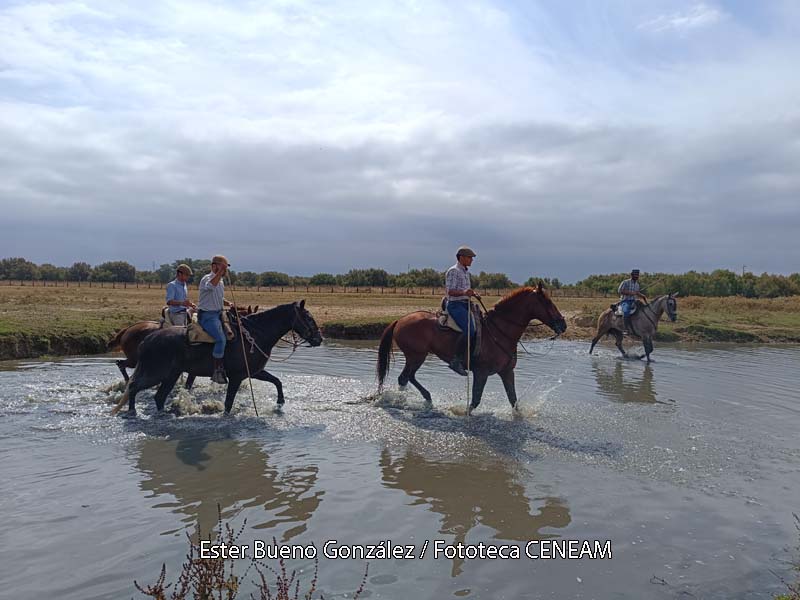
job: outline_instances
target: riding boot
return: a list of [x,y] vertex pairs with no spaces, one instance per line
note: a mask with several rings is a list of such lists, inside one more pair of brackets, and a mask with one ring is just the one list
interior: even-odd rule
[[466,337],[462,332],[456,344],[456,351],[455,355],[448,365],[451,369],[460,375],[467,376],[467,372],[464,368],[464,357],[466,353]]
[[224,358],[214,358],[214,369],[212,377],[212,381],[216,383],[223,384],[227,384],[228,382],[225,372],[224,365]]
[[632,324],[630,315],[625,315],[624,317],[624,321],[625,333],[633,335],[635,335]]

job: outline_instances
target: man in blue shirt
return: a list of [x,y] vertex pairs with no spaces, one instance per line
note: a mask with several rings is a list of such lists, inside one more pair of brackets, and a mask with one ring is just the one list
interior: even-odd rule
[[647,298],[640,292],[640,286],[638,282],[640,273],[639,269],[632,269],[630,279],[623,280],[618,289],[620,296],[620,302],[623,314],[624,326],[627,333],[634,333],[631,321],[631,314],[633,313],[638,297],[647,303]]
[[188,309],[195,309],[197,306],[188,300],[188,295],[187,282],[192,273],[191,268],[185,264],[181,264],[177,267],[175,279],[167,285],[166,292],[166,302],[168,309],[165,315],[168,324],[175,326],[187,326],[190,320]]
[[465,245],[458,248],[456,256],[457,262],[446,271],[445,278],[445,285],[447,297],[447,311],[463,331],[457,342],[456,354],[448,366],[460,375],[467,376],[464,363],[467,347],[467,335],[470,335],[471,348],[474,348],[475,334],[475,325],[470,315],[470,297],[477,295],[472,288],[468,269],[476,255],[474,251]]

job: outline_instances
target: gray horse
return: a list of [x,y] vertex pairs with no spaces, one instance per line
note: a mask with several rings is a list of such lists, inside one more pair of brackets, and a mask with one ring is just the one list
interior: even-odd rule
[[[646,355],[647,362],[651,362],[650,355],[653,351],[652,337],[656,333],[658,322],[665,311],[673,323],[677,318],[677,292],[655,298],[650,304],[640,304],[637,311],[632,315],[631,320],[634,329],[633,333],[642,339]],[[624,326],[622,316],[616,315],[612,308],[607,308],[598,319],[597,332],[592,341],[589,353],[591,354],[596,344],[603,336],[613,334],[616,339],[616,345],[624,357],[628,356],[622,346]]]

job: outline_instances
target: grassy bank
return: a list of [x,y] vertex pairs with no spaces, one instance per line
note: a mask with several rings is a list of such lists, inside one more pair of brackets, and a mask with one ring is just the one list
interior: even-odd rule
[[[163,302],[163,290],[142,289],[6,287],[0,288],[0,359],[102,352],[115,331],[137,321],[158,318]],[[679,298],[679,321],[674,324],[662,322],[658,338],[663,341],[762,342],[800,342],[800,297],[776,299],[712,298]],[[440,299],[432,296],[312,293],[305,295],[308,307],[329,338],[376,339],[387,324],[414,310],[436,310]],[[609,304],[607,299],[558,298],[557,304],[569,323],[566,339],[591,339],[598,314]],[[236,291],[238,304],[266,307],[301,299],[304,294],[252,291]],[[532,336],[548,334],[542,327],[530,330]],[[498,298],[487,297],[483,301],[490,307]],[[196,289],[189,293],[196,300]]]

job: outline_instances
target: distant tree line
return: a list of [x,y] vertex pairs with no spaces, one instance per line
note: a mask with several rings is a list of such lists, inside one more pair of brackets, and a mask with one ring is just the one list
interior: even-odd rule
[[[739,274],[729,270],[718,269],[709,273],[692,271],[681,274],[657,273],[642,273],[640,282],[648,296],[676,291],[685,296],[741,296],[755,298],[770,298],[800,295],[800,273],[794,273],[787,276],[764,273],[757,275],[750,273]],[[134,266],[124,261],[111,261],[92,266],[85,262],[77,262],[68,267],[60,267],[47,263],[38,265],[23,258],[5,258],[0,261],[0,280],[22,280],[166,283],[174,279],[177,266],[182,263],[188,264],[195,272],[189,283],[197,283],[202,275],[210,271],[210,260],[186,258],[163,264],[156,270],[136,270]],[[292,275],[275,271],[255,272],[251,271],[231,272],[233,283],[244,286],[307,286],[366,287],[396,287],[400,288],[443,287],[445,272],[432,268],[414,269],[394,275],[381,268],[351,269],[345,274],[319,273],[309,277]],[[573,284],[564,284],[557,278],[531,276],[522,284],[534,286],[541,280],[549,289],[560,289],[567,293],[597,293],[615,295],[620,282],[630,276],[626,272],[590,276]],[[471,273],[473,287],[479,289],[506,289],[518,286],[505,273]]]

